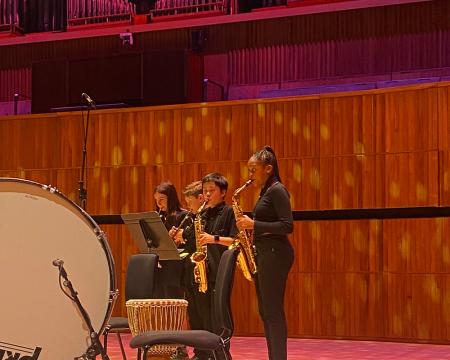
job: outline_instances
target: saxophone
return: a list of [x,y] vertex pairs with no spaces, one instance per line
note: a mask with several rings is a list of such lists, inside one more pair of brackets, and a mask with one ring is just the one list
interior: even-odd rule
[[[253,242],[253,235],[252,231],[248,230],[241,230],[239,232],[230,248],[234,249],[237,248],[239,249],[239,253],[237,259],[239,265],[244,275],[247,280],[252,281],[252,275],[256,274],[257,272],[255,257],[255,254],[252,242]],[[249,179],[245,184],[238,188],[234,193],[232,197],[232,206],[234,213],[236,219],[243,216],[243,212],[239,204],[238,197],[241,192],[254,181]]]
[[207,250],[206,245],[202,246],[199,242],[200,235],[203,231],[203,227],[202,223],[201,212],[207,204],[207,201],[205,201],[198,210],[194,220],[194,227],[196,242],[196,252],[191,255],[190,260],[195,264],[193,274],[194,272],[194,280],[198,285],[198,290],[203,293],[207,292],[208,287],[207,278],[207,271],[206,266]]

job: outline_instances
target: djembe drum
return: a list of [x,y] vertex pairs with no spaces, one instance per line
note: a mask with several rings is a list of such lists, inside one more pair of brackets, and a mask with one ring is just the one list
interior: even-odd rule
[[[149,331],[166,330],[182,330],[186,322],[187,310],[188,302],[183,299],[138,299],[140,300],[131,299],[126,302],[127,313],[131,332],[133,336]],[[179,345],[175,344],[171,345],[160,345],[152,346],[148,353],[151,359],[162,358],[169,358],[172,353],[174,353]]]

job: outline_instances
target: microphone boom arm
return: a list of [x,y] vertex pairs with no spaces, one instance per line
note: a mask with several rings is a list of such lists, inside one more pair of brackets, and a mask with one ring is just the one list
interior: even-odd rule
[[65,294],[74,302],[80,313],[89,331],[89,336],[91,341],[91,345],[87,349],[85,353],[76,359],[95,360],[99,354],[103,360],[109,360],[109,357],[106,353],[100,341],[98,333],[94,329],[89,315],[81,303],[78,296],[78,292],[74,288],[71,282],[68,277],[67,273],[64,267],[64,261],[59,259],[55,259],[52,264],[59,269],[59,277],[64,279],[63,283],[65,287],[69,290],[70,294]]

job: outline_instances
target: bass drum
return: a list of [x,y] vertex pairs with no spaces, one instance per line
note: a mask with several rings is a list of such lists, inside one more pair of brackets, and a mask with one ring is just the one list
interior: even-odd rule
[[52,264],[55,259],[62,259],[69,278],[78,294],[80,300],[90,317],[94,329],[101,335],[110,317],[115,296],[114,264],[109,246],[103,233],[87,213],[52,187],[20,179],[0,178],[0,284],[1,288],[0,317],[0,359],[69,360],[82,356],[91,344],[88,330],[76,306],[62,291],[59,284],[59,270]]

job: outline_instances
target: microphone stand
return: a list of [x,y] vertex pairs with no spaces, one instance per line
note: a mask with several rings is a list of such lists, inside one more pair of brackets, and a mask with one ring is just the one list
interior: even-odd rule
[[87,197],[87,189],[85,188],[85,184],[87,176],[87,142],[90,116],[90,112],[92,105],[90,102],[87,107],[87,112],[86,121],[85,121],[83,112],[82,110],[83,129],[83,133],[82,156],[82,165],[80,173],[79,188],[79,202],[81,207],[86,211]]
[[67,296],[74,302],[82,316],[83,319],[88,328],[91,341],[91,345],[87,349],[85,353],[79,357],[74,359],[87,360],[96,360],[97,355],[101,355],[101,359],[106,360],[110,360],[104,349],[99,339],[99,335],[94,330],[89,316],[87,312],[82,305],[78,297],[78,294],[74,288],[71,282],[68,278],[67,273],[63,266],[64,262],[58,259],[53,261],[54,266],[58,267],[59,271],[59,281],[61,286],[61,279],[62,277],[64,280],[63,284],[70,292],[70,294],[67,294],[62,287],[61,288],[65,295]]

